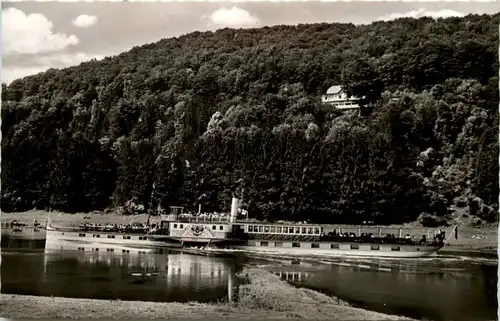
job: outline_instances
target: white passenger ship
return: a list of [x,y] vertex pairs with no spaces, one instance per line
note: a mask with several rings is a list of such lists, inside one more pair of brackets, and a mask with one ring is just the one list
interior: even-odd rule
[[[162,215],[159,223],[148,226],[92,226],[85,224],[77,228],[61,227],[52,226],[49,218],[47,225],[47,242],[58,242],[62,241],[107,244],[119,247],[133,247],[137,248],[199,246],[211,246],[255,252],[300,255],[398,257],[414,258],[432,256],[444,246],[444,233],[434,234],[432,241],[424,236],[418,241],[408,235],[403,238],[403,230],[399,229],[398,236],[391,234],[382,235],[382,228],[352,227],[342,227],[326,233],[327,226],[295,223],[266,223],[255,221],[237,219],[239,210],[237,198],[233,198],[230,215],[211,216],[206,214],[183,214],[183,207],[171,207],[170,215]],[[373,232],[364,233],[369,229]]]

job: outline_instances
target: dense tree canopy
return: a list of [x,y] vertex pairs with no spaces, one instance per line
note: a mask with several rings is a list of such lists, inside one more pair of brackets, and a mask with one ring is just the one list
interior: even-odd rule
[[[499,15],[470,15],[464,18],[434,19],[401,19],[358,26],[350,24],[317,24],[199,32],[138,47],[119,55],[61,70],[50,69],[43,73],[17,80],[2,88],[2,209],[6,211],[51,208],[69,212],[98,210],[122,205],[131,200],[147,207],[182,205],[194,209],[199,203],[207,210],[228,210],[232,192],[238,189],[251,216],[261,218],[353,223],[369,220],[394,223],[412,221],[423,214],[443,216],[461,199],[471,202],[479,199],[486,208],[498,209],[498,66],[497,51]],[[342,84],[348,92],[365,98],[363,105],[370,110],[366,117],[337,111],[321,103],[320,96],[332,84]],[[495,219],[494,212],[475,208],[476,213],[486,219]]]

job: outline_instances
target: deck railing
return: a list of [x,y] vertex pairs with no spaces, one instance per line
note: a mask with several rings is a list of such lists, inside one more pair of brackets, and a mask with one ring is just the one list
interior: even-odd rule
[[229,221],[229,216],[219,217],[199,216],[183,217],[179,216],[176,221],[183,222],[213,222],[228,223]]

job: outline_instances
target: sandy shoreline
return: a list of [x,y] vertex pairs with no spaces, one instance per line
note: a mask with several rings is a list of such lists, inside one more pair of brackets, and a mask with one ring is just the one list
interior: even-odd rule
[[210,304],[192,302],[188,303],[165,303],[133,301],[83,299],[2,294],[0,298],[0,313],[2,317],[17,319],[51,319],[55,318],[116,319],[124,318],[129,319],[164,319],[168,318],[183,319],[268,319],[280,320],[291,319],[346,320],[412,320],[408,318],[384,314],[353,307],[343,301],[312,290],[294,287],[270,272],[255,268],[247,268],[242,274],[249,284],[240,285],[237,293],[239,298],[238,302],[225,302]]

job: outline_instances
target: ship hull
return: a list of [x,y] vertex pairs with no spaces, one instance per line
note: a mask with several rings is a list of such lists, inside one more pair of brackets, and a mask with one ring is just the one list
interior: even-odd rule
[[163,247],[178,248],[185,246],[216,246],[256,253],[301,256],[327,256],[382,257],[405,258],[418,258],[435,256],[441,247],[437,246],[410,245],[364,243],[336,242],[273,241],[222,239],[179,237],[164,235],[155,235],[128,233],[120,233],[97,231],[83,231],[78,229],[53,227],[47,226],[46,243],[56,244],[66,242],[98,245],[113,248],[159,248]]
[[268,254],[279,254],[299,256],[336,256],[343,257],[347,256],[364,257],[410,258],[419,258],[436,256],[441,247],[437,246],[430,246],[383,244],[327,242],[321,242],[317,243],[309,242],[280,242],[280,247],[274,246],[269,242],[264,246],[260,245],[258,241],[248,241],[248,244],[232,246],[232,248],[245,251]]
[[182,245],[179,241],[172,239],[166,235],[154,235],[130,233],[118,233],[95,231],[86,231],[68,228],[56,228],[48,226],[46,234],[46,243],[56,243],[65,241],[70,242],[78,242],[88,244],[99,244],[113,246],[126,246],[144,248],[171,247],[181,247]]
[[380,251],[378,252],[358,250],[357,251],[351,250],[338,250],[298,249],[292,248],[288,249],[280,248],[265,248],[250,246],[235,246],[231,248],[255,253],[270,254],[292,255],[295,256],[325,256],[348,257],[346,256],[355,257],[374,257],[397,258],[420,258],[436,256],[439,249],[422,252],[390,252]]
[[166,235],[156,235],[132,233],[96,231],[84,231],[80,229],[61,227],[57,227],[47,226],[46,238],[47,242],[58,242],[62,241],[77,242],[89,244],[118,245],[122,246],[147,247],[172,247],[176,248],[186,246],[205,246],[209,245],[228,246],[235,244],[243,244],[245,241],[226,238],[187,237],[183,237]]

